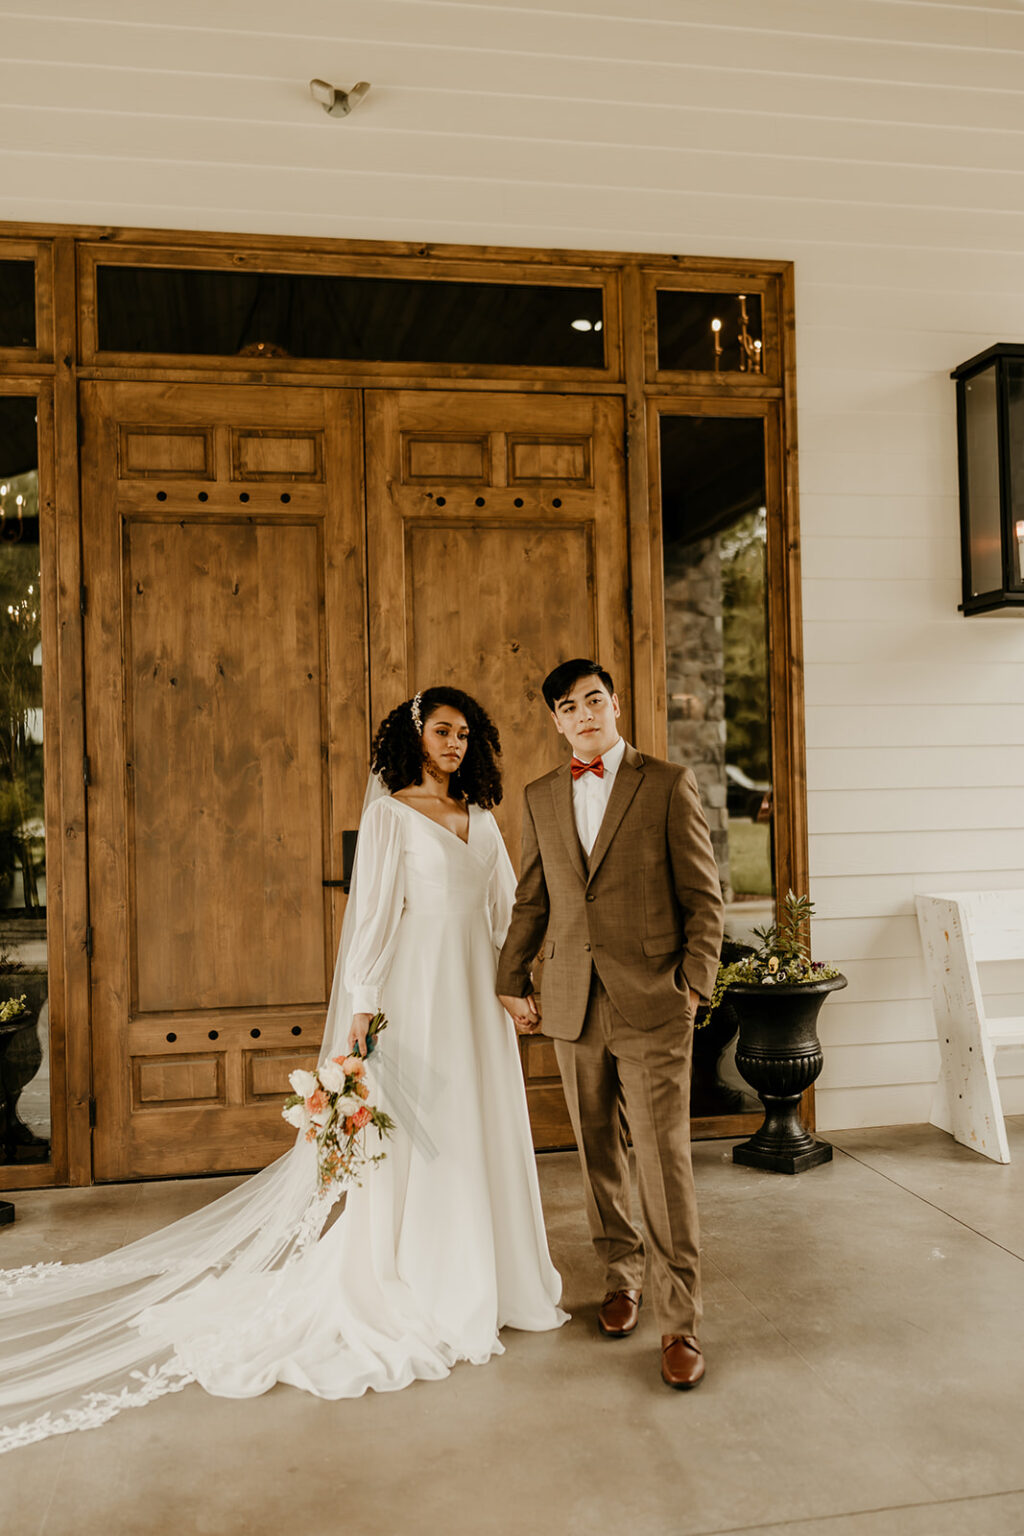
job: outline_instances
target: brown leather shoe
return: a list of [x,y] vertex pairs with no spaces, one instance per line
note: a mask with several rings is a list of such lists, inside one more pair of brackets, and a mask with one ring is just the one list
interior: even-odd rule
[[642,1292],[638,1289],[625,1289],[609,1292],[605,1297],[598,1314],[598,1321],[601,1332],[608,1337],[624,1337],[632,1333],[637,1326],[639,1311],[642,1304]]
[[688,1390],[697,1386],[705,1374],[705,1363],[698,1340],[693,1336],[674,1334],[662,1336],[661,1375],[666,1384],[677,1390]]

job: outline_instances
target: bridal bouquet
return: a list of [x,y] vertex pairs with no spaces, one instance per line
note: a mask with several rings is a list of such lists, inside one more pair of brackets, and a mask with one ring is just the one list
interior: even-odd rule
[[[376,1130],[380,1142],[394,1130],[394,1122],[386,1113],[371,1104],[365,1057],[353,1054],[333,1057],[313,1072],[299,1069],[290,1074],[289,1080],[294,1091],[287,1097],[282,1113],[284,1119],[317,1145],[319,1189],[323,1193],[332,1183],[359,1182],[362,1168],[380,1162],[387,1155],[383,1151],[371,1152],[366,1145],[370,1129]],[[377,1038],[388,1022],[380,1011],[372,1018],[367,1037],[367,1056],[373,1051]]]

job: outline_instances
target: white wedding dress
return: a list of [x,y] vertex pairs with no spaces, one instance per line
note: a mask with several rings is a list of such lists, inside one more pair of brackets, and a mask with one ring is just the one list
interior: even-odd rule
[[402,1388],[414,1380],[443,1378],[457,1361],[483,1362],[502,1351],[499,1329],[550,1330],[567,1320],[559,1307],[560,1279],[549,1259],[515,1031],[494,993],[496,958],[510,918],[515,878],[492,813],[471,807],[467,843],[406,803],[382,795],[367,806],[360,828],[357,868],[322,1055],[342,1049],[352,1012],[382,1008],[390,1022],[369,1062],[371,1097],[399,1121],[385,1159],[348,1190],[343,1210],[324,1227],[327,1207],[315,1197],[315,1149],[299,1141],[288,1155],[206,1209],[105,1259],[78,1266],[45,1265],[0,1274],[0,1295],[7,1294],[0,1331],[0,1450],[104,1422],[116,1413],[196,1382],[218,1396],[254,1396],[283,1381],[331,1400]]

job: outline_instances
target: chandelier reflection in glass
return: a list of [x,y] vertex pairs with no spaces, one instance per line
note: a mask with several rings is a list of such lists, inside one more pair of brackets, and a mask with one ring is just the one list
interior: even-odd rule
[[20,542],[24,535],[25,517],[36,515],[34,509],[29,509],[26,495],[13,483],[0,483],[0,537],[4,542],[15,543]]
[[[762,340],[751,336],[747,306],[747,297],[744,293],[737,295],[740,313],[739,328],[736,340],[739,351],[738,371],[742,373],[763,373]],[[711,328],[714,351],[714,372],[720,372],[723,348],[722,339],[723,322],[718,316],[711,320]]]

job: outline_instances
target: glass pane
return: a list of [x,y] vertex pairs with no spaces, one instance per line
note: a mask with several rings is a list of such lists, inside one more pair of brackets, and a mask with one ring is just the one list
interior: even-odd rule
[[1010,454],[1010,486],[1011,516],[1014,532],[1014,585],[1024,587],[1024,361],[1007,363]]
[[44,797],[37,428],[34,398],[0,398],[0,1127],[3,1137],[0,1162],[23,1164],[50,1160],[50,1094]]
[[759,373],[764,371],[762,315],[762,303],[760,294],[732,294],[659,289],[657,296],[658,364],[660,370],[683,371]]
[[[698,778],[726,900],[726,959],[738,958],[740,952],[728,946],[751,943],[751,931],[774,916],[770,710],[767,639],[764,433],[761,420],[663,416],[660,441],[663,527],[669,759],[689,765]],[[705,1116],[758,1108],[758,1103],[737,1073],[733,1062],[737,1022],[726,1005],[695,1036],[692,1114]]]
[[604,367],[603,292],[598,288],[273,273],[251,273],[101,266],[97,270],[100,349],[104,351],[235,356],[239,355],[369,361],[532,367]]
[[35,308],[35,269],[32,260],[16,259],[2,259],[0,263],[0,347],[21,347],[36,348]]
[[1002,567],[996,369],[994,365],[964,382],[964,389],[970,564],[970,583],[972,595],[1000,589],[1003,583]]

